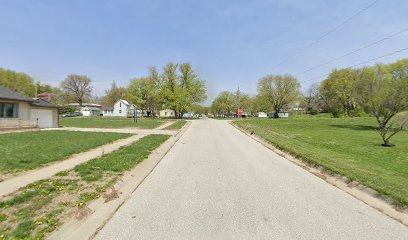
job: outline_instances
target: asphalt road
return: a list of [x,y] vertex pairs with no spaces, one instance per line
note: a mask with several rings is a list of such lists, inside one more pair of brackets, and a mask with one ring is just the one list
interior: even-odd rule
[[251,239],[345,239],[367,240],[408,239],[408,231],[407,227],[375,210],[276,154],[245,135],[223,120],[196,120],[161,162],[132,195],[130,199],[122,206],[96,237],[96,239]]

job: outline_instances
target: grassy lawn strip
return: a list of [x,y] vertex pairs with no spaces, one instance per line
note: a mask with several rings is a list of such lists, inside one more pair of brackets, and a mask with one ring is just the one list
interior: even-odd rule
[[408,132],[404,131],[394,137],[392,141],[397,147],[390,148],[379,146],[382,142],[378,132],[376,123],[374,118],[310,118],[304,117],[302,118],[276,119],[262,119],[254,118],[234,122],[241,128],[251,131],[283,150],[314,164],[320,165],[333,172],[359,182],[377,191],[382,195],[390,197],[403,206],[408,206]]
[[165,123],[165,120],[160,119],[156,118],[138,118],[137,123],[134,122],[133,118],[119,117],[111,117],[93,116],[88,117],[82,117],[60,118],[60,125],[64,127],[68,127],[91,128],[133,128],[148,129],[152,129],[157,127]]
[[37,168],[46,164],[62,160],[74,154],[86,151],[93,148],[109,143],[122,138],[130,137],[130,134],[108,133],[78,132],[62,131],[37,131],[33,132],[13,133],[0,135],[0,166],[0,173],[9,172],[8,173]]
[[90,210],[87,207],[88,202],[101,197],[105,197],[105,201],[109,201],[117,197],[117,191],[112,187],[125,172],[131,169],[148,157],[152,151],[158,147],[170,137],[163,135],[149,135],[127,147],[123,147],[116,151],[78,166],[74,170],[61,172],[57,174],[52,178],[35,182],[0,200],[0,239],[44,239],[48,236],[62,224],[64,220],[74,217],[81,219],[87,216]]
[[166,130],[177,130],[182,128],[187,122],[186,120],[179,120],[169,126],[163,129]]

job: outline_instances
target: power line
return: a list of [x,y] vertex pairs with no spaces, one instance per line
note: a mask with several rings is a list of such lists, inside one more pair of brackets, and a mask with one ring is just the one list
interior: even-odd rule
[[[370,62],[386,57],[394,55],[401,52],[406,51],[408,50],[408,46],[407,48],[405,48],[398,50],[382,55],[381,56],[370,59],[347,67],[345,68],[353,68]],[[309,79],[305,81],[301,81],[301,83],[309,82],[310,81],[314,81],[330,75],[330,73],[328,73],[315,78]]]
[[327,61],[315,66],[301,72],[298,74],[301,74],[312,71],[313,70],[319,68],[328,64],[339,60],[343,58],[351,55],[355,53],[360,51],[378,44],[396,36],[397,36],[406,32],[408,32],[408,28],[388,36],[376,41],[366,45],[340,56]]
[[[348,18],[327,32],[322,35],[312,42],[302,48],[307,48],[311,47],[315,45],[323,39],[332,33],[336,31],[343,26],[349,22],[354,18],[362,13],[366,11],[375,5],[379,0],[374,0],[374,1]],[[298,52],[280,62],[275,66],[279,66],[286,62],[289,58],[297,56],[300,53]]]
[[330,30],[326,33],[321,36],[313,42],[306,46],[306,47],[310,47],[316,44],[321,40],[327,36],[334,32],[343,26],[357,16],[369,9],[376,4],[379,0],[375,0],[370,4],[353,15],[348,18],[332,29]]

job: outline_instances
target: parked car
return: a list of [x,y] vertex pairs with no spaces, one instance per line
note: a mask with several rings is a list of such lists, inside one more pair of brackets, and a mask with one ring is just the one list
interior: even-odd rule
[[75,117],[84,115],[80,112],[67,112],[69,113],[65,113],[60,116],[64,118],[67,117]]
[[187,112],[189,113],[185,113],[181,116],[183,117],[181,118],[190,119],[194,118],[194,114],[192,113],[191,113]]

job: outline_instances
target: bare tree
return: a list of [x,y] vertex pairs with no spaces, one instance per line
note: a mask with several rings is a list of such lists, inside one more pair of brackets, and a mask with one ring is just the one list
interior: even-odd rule
[[319,113],[322,107],[323,103],[320,92],[320,85],[317,83],[313,84],[312,84],[306,94],[306,95],[303,100],[303,106],[308,114],[314,115]]
[[91,80],[89,77],[81,75],[75,75],[71,74],[73,75],[68,75],[66,79],[61,83],[61,86],[67,96],[71,97],[74,101],[75,100],[81,107],[84,101],[84,100],[90,97],[92,91]]
[[260,80],[258,84],[258,94],[266,99],[273,107],[275,113],[274,117],[279,118],[279,112],[285,107],[289,104],[295,101],[299,98],[300,94],[300,84],[296,78],[290,75],[267,75]]

